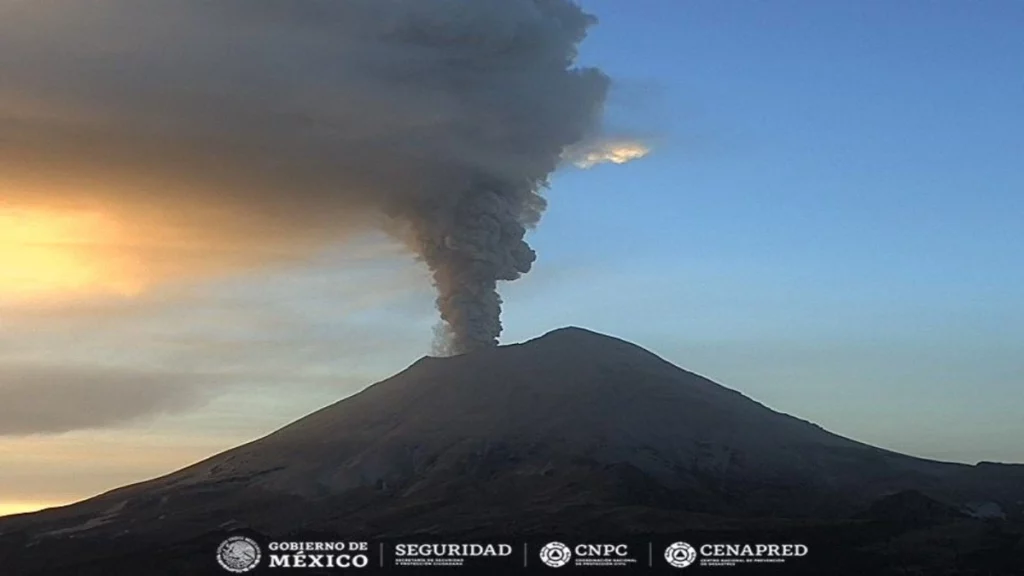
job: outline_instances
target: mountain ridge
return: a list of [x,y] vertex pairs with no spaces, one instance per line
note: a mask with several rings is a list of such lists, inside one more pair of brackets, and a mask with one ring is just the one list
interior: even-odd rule
[[453,357],[423,357],[395,375],[259,438],[158,478],[123,487],[70,506],[0,520],[0,538],[26,538],[41,550],[68,536],[93,542],[124,537],[178,539],[232,522],[270,534],[343,527],[347,536],[369,537],[417,534],[484,536],[540,534],[554,526],[563,533],[662,533],[698,528],[848,521],[880,499],[912,490],[956,510],[971,502],[989,502],[1013,517],[1024,515],[1024,466],[996,464],[974,465],[932,461],[871,446],[770,408],[742,394],[675,365],[635,344],[580,328],[564,328],[528,341]]
[[[260,477],[279,475],[290,466],[281,465],[287,450],[299,451],[299,461],[313,460],[309,446],[330,444],[341,451],[361,442],[381,449],[379,438],[445,435],[444,426],[462,425],[457,432],[448,433],[449,442],[460,436],[492,441],[517,440],[531,442],[571,439],[585,444],[588,436],[639,435],[657,452],[671,451],[684,432],[707,431],[689,439],[714,451],[735,442],[742,428],[754,426],[753,420],[772,418],[772,432],[785,435],[784,440],[822,445],[836,449],[862,450],[880,458],[895,458],[904,463],[963,470],[970,465],[933,461],[879,448],[836,434],[816,424],[775,410],[707,378],[675,366],[663,358],[632,343],[581,328],[560,328],[531,340],[470,354],[444,358],[424,356],[394,376],[312,413],[268,435],[209,458],[168,475],[127,487],[190,483],[245,476],[267,485]],[[328,491],[400,482],[401,471],[389,470],[380,461],[403,457],[386,452],[375,455],[364,449],[352,461],[339,464],[340,470],[361,468],[361,472],[350,476],[336,470],[328,477],[321,476],[318,485],[299,486],[292,479],[269,483],[269,487],[308,496]],[[653,396],[665,401],[699,406],[688,415],[698,419],[700,410],[718,410],[717,414],[687,428],[676,426],[671,439],[663,437],[673,425],[671,416],[662,413],[656,429],[640,429],[645,423],[634,420],[615,422],[616,416],[632,403],[641,403],[648,421],[660,407],[644,400]],[[678,488],[666,469],[635,454],[602,454],[598,460],[615,462],[624,459]],[[574,412],[582,433],[557,425],[567,411]],[[716,462],[730,454],[697,454],[701,464],[726,466],[730,463]],[[450,409],[457,411],[446,424],[429,417]],[[265,462],[254,456],[252,451],[277,447]],[[572,447],[577,453],[602,452],[598,446]],[[507,385],[490,373],[499,365],[503,377],[514,380]],[[558,386],[536,384],[544,378],[558,380]],[[600,403],[601,394],[612,399],[609,405]],[[534,395],[524,407],[524,391]],[[443,401],[431,402],[438,395]]]

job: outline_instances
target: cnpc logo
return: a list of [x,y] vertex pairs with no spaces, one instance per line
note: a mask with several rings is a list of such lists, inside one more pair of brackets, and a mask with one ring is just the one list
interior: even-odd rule
[[629,549],[627,544],[579,544],[572,548],[561,542],[551,542],[542,547],[540,554],[541,561],[548,566],[555,568],[564,566],[570,562],[574,555],[581,559],[604,558],[625,558],[629,556]]
[[604,558],[611,557],[627,557],[629,554],[628,545],[624,544],[579,544],[574,549],[575,554],[579,557],[600,557]]

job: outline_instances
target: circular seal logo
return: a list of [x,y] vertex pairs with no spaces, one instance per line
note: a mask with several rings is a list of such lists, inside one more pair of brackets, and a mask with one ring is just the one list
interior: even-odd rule
[[678,568],[684,568],[690,565],[696,560],[697,554],[697,550],[687,543],[683,542],[676,542],[667,547],[665,551],[665,560],[672,566]]
[[540,551],[540,558],[545,565],[556,568],[566,565],[570,560],[572,555],[568,546],[560,542],[552,542],[545,545]]
[[227,539],[218,546],[217,553],[217,560],[221,567],[232,573],[245,573],[257,567],[261,558],[261,552],[257,543],[252,539],[242,536],[235,536]]

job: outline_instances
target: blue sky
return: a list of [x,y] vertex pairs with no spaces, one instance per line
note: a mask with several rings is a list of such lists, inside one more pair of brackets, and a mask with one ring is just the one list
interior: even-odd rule
[[914,453],[968,461],[985,458],[1022,461],[1024,401],[1024,267],[1020,266],[1024,234],[1024,58],[1024,5],[1016,2],[693,2],[589,0],[583,4],[602,19],[585,46],[583,58],[606,69],[619,83],[611,112],[615,126],[638,127],[661,143],[655,154],[633,165],[560,174],[550,194],[551,208],[534,239],[544,266],[586,269],[584,280],[562,282],[556,296],[520,304],[512,297],[506,316],[511,333],[524,338],[551,319],[585,324],[641,342],[678,362],[770,404],[854,437]]
[[[772,407],[859,440],[919,456],[973,463],[982,460],[1024,462],[1024,274],[1021,262],[1024,210],[1024,2],[982,2],[587,0],[582,4],[602,20],[583,45],[582,62],[601,67],[616,80],[608,112],[608,130],[651,142],[653,154],[627,165],[563,170],[554,176],[543,221],[529,239],[540,254],[534,272],[504,287],[504,342],[520,341],[569,324],[623,337]],[[0,348],[0,377],[26,375],[36,388],[2,387],[9,418],[78,397],[80,381],[91,382],[91,400],[123,411],[95,411],[85,423],[22,419],[27,431],[0,429],[0,514],[67,502],[181,467],[258,436],[397,372],[429,351],[436,314],[427,273],[406,253],[370,239],[348,244],[307,263],[197,280],[190,278],[96,300],[4,302]],[[107,243],[123,241],[103,219],[83,227]],[[78,278],[114,278],[123,271],[82,269]],[[8,250],[0,233],[0,260],[20,253]]]

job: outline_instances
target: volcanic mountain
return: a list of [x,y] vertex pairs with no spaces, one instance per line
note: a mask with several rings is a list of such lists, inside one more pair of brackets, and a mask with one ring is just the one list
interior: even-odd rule
[[112,574],[113,559],[157,542],[170,547],[208,533],[243,527],[271,536],[320,531],[366,539],[422,535],[480,538],[564,534],[575,536],[672,534],[684,530],[764,530],[864,520],[874,502],[935,502],[936,508],[962,510],[968,503],[987,502],[1014,517],[1024,499],[1024,466],[983,463],[975,466],[931,461],[883,450],[830,433],[816,425],[770,409],[740,393],[679,368],[633,344],[582,329],[566,327],[530,341],[448,358],[424,357],[400,373],[268,435],[161,478],[118,489],[70,506],[0,520],[0,561],[28,572],[46,567],[39,573]]

